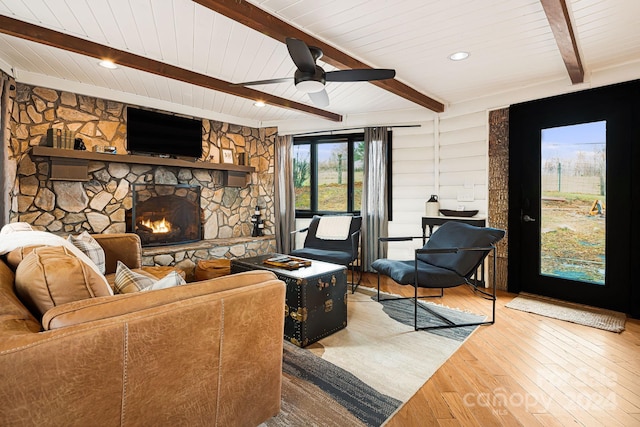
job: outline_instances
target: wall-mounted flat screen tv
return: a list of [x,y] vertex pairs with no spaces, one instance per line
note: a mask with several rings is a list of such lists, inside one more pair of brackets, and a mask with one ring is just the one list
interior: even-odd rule
[[202,156],[202,121],[183,117],[130,107],[127,107],[127,148],[130,153],[139,153],[198,158]]

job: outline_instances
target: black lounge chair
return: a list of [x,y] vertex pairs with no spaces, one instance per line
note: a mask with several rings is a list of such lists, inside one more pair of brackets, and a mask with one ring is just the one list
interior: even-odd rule
[[[504,237],[505,231],[493,228],[475,226],[451,221],[440,226],[430,237],[422,249],[417,249],[413,260],[402,261],[387,259],[379,259],[373,262],[372,266],[378,273],[378,301],[384,301],[380,297],[380,274],[387,276],[400,285],[412,285],[415,290],[414,297],[402,298],[385,298],[388,299],[413,299],[415,304],[414,315],[414,330],[436,329],[493,324],[495,320],[496,284],[495,275],[496,260],[495,253],[495,244]],[[483,297],[492,301],[492,316],[490,320],[480,322],[457,324],[434,312],[423,304],[418,304],[418,288],[427,288],[440,289],[440,294],[420,297],[421,298],[444,297],[444,289],[462,285],[469,285]],[[418,307],[424,309],[442,320],[442,325],[418,327]],[[484,272],[484,259],[493,251],[493,270],[491,292],[484,290],[485,281]],[[380,244],[387,242],[423,239],[419,237],[383,237],[379,239]]]
[[359,252],[360,234],[362,220],[362,216],[350,216],[351,220],[347,238],[344,240],[325,240],[317,236],[317,231],[321,216],[315,215],[309,226],[305,228],[291,232],[292,238],[296,233],[307,232],[303,248],[292,250],[289,255],[305,258],[337,264],[345,266],[351,270],[351,285],[353,293],[359,284],[361,277],[360,272],[356,283],[355,276],[355,261],[357,260]]

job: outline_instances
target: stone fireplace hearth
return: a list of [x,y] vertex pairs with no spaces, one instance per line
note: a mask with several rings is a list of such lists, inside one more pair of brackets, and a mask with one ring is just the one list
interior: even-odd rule
[[200,199],[200,187],[192,185],[138,184],[132,184],[132,195],[131,230],[139,235],[143,247],[149,246],[168,245],[194,242],[202,239]]

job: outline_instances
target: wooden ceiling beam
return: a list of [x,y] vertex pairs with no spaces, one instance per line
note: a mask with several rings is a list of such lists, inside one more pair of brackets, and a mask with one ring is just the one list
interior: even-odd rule
[[584,79],[584,70],[578,49],[575,35],[569,15],[566,0],[540,0],[552,30],[566,68],[573,84],[583,83]]
[[[246,1],[238,0],[192,0],[195,2],[246,26],[284,43],[287,36],[302,40],[309,45],[319,47],[324,52],[321,60],[339,69],[368,68],[372,67],[337,49],[268,13]],[[370,83],[401,97],[427,108],[435,112],[444,112],[444,104],[394,79],[374,81]]]
[[0,32],[23,39],[88,56],[100,59],[108,59],[119,65],[150,73],[251,100],[261,100],[268,104],[280,107],[303,112],[338,122],[342,121],[342,116],[337,114],[304,104],[282,98],[249,88],[240,86],[233,86],[228,82],[205,75],[123,51],[18,20],[4,16],[0,16]]

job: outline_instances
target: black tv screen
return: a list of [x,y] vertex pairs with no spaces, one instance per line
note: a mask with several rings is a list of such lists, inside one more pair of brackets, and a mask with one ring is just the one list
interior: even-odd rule
[[130,153],[143,153],[198,158],[202,156],[202,121],[151,111],[129,107],[127,107],[127,148]]

